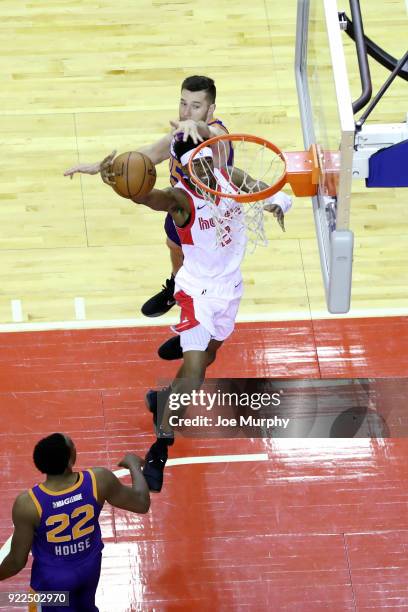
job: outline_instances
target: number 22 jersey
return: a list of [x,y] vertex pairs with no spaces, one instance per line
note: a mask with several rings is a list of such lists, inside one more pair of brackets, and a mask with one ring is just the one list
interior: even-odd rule
[[57,566],[62,567],[72,563],[77,564],[90,559],[100,553],[103,546],[98,518],[102,508],[97,499],[97,488],[95,476],[92,469],[78,472],[78,480],[73,486],[61,491],[52,491],[41,484],[35,486],[29,490],[29,494],[35,505],[40,517],[40,522],[35,531],[32,547],[32,554],[37,565]]

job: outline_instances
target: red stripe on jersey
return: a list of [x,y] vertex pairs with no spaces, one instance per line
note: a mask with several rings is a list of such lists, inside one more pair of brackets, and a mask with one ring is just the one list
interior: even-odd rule
[[180,323],[173,327],[174,331],[178,333],[191,329],[199,325],[199,321],[196,320],[195,315],[194,307],[193,298],[185,293],[185,292],[181,290],[174,294],[174,298],[181,309]]
[[226,168],[221,168],[220,171],[223,177],[228,181],[230,180],[230,178],[226,170],[224,169]]
[[189,183],[184,180],[184,178],[180,178],[180,181],[187,192],[193,196],[198,198],[204,200],[204,197],[199,193],[192,188],[189,184]]
[[[232,182],[232,178],[229,175],[225,168],[221,168],[220,171],[220,172],[224,178],[228,183],[232,190],[238,193],[239,191],[238,187]],[[220,189],[221,191],[223,190],[221,189]]]
[[[192,245],[194,244],[192,235],[191,230],[195,220],[195,209],[194,202],[189,192],[182,190],[189,202],[190,210],[190,218],[187,224],[183,227],[179,227],[175,224],[176,231],[180,239],[181,244],[185,244]],[[183,184],[185,184],[183,180]]]

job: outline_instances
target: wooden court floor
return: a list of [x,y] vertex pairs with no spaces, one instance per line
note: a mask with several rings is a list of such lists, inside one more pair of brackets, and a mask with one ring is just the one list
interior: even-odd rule
[[[0,346],[1,482],[4,490],[0,516],[0,546],[11,533],[11,501],[21,489],[31,486],[37,477],[31,464],[30,447],[43,435],[62,428],[77,441],[81,468],[93,464],[114,467],[128,449],[143,454],[152,439],[151,424],[142,402],[146,389],[174,373],[174,365],[159,361],[154,351],[170,332],[164,324],[175,320],[176,314],[153,322],[163,327],[139,327],[152,322],[139,316],[140,304],[158,290],[170,271],[160,215],[131,205],[106,188],[97,177],[65,179],[62,171],[78,161],[94,161],[115,148],[124,152],[163,136],[177,111],[180,81],[192,73],[212,75],[218,86],[217,113],[232,131],[243,130],[266,136],[285,149],[303,148],[293,70],[296,3],[259,0],[253,2],[130,0],[87,2],[63,0],[21,4],[3,0],[0,45],[0,124],[4,153],[0,170],[0,330]],[[163,493],[155,497],[148,517],[137,517],[106,508],[101,518],[106,545],[98,601],[101,612],[283,610],[308,612],[407,609],[407,443],[404,437],[405,415],[400,413],[395,436],[384,440],[263,440],[179,441],[172,457],[264,452],[266,462],[171,466]],[[240,313],[241,322],[208,374],[229,377],[408,377],[406,352],[408,301],[407,190],[368,190],[355,182],[350,220],[356,241],[351,314],[341,320],[328,316],[325,307],[310,200],[296,198],[283,235],[270,223],[270,245],[247,257],[244,266],[246,291]],[[402,55],[408,16],[404,0],[361,0],[367,34],[396,57]],[[75,323],[74,298],[85,298],[87,320],[113,324],[113,329],[75,330],[13,333],[11,300],[21,300],[23,322],[57,327],[60,321]],[[375,113],[376,121],[397,122],[406,120],[406,83],[397,81]],[[351,42],[346,45],[352,90],[359,95]],[[386,79],[386,71],[371,64],[375,90]],[[9,585],[27,587],[28,569]],[[167,185],[166,164],[159,169],[158,187]],[[131,328],[114,324],[133,319]]]
[[[126,151],[151,142],[168,132],[169,120],[177,116],[180,83],[185,76],[199,72],[213,76],[218,87],[217,113],[232,131],[244,131],[267,137],[286,150],[303,148],[293,67],[296,14],[296,1],[282,4],[276,0],[256,0],[252,3],[196,0],[187,3],[120,0],[115,5],[105,0],[84,3],[60,0],[56,2],[18,3],[2,0],[0,123],[4,153],[0,170],[0,325],[13,322],[11,300],[21,300],[23,322],[69,321],[75,319],[74,298],[84,298],[87,320],[140,319],[140,304],[156,292],[171,271],[162,228],[163,215],[131,204],[102,184],[99,177],[63,178],[63,171],[78,161],[96,161],[112,150]],[[246,291],[239,315],[244,319],[305,318],[326,314],[310,199],[297,197],[287,221],[286,235],[268,218],[269,246],[247,257],[244,266]],[[406,189],[366,190],[362,182],[355,182],[351,218],[356,243],[353,282],[352,312],[394,310],[396,314],[407,307],[408,267]],[[398,58],[402,54],[407,15],[404,0],[361,1],[367,34]],[[406,82],[398,79],[373,114],[373,121],[401,122],[406,119]],[[351,87],[356,98],[360,92],[352,41],[346,41]],[[385,70],[371,63],[375,91],[387,76]],[[165,162],[159,168],[158,187],[167,186],[167,167]]]

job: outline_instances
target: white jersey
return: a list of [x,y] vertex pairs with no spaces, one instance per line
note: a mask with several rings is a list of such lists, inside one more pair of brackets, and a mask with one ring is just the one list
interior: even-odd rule
[[[180,239],[185,261],[176,276],[176,285],[184,291],[193,296],[205,295],[214,297],[231,298],[242,295],[242,279],[240,267],[245,252],[246,242],[246,233],[245,226],[238,221],[232,223],[224,222],[225,233],[219,246],[216,241],[216,229],[211,208],[207,201],[191,189],[187,183],[181,179],[174,187],[184,191],[189,199],[191,213],[189,223],[183,228],[176,227]],[[223,207],[223,215],[228,214],[229,209],[243,213],[241,204],[232,199],[221,198],[217,205]],[[218,169],[213,170],[221,191],[233,193],[233,189]]]

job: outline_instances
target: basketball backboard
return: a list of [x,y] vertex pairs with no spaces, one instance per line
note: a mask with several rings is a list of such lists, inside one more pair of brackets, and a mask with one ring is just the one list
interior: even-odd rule
[[320,170],[319,192],[312,199],[327,306],[330,313],[347,313],[350,307],[353,247],[353,234],[349,228],[349,218],[355,126],[346,65],[343,48],[341,27],[336,0],[298,0],[295,71],[303,133],[304,145],[307,151],[312,144],[317,144]]

